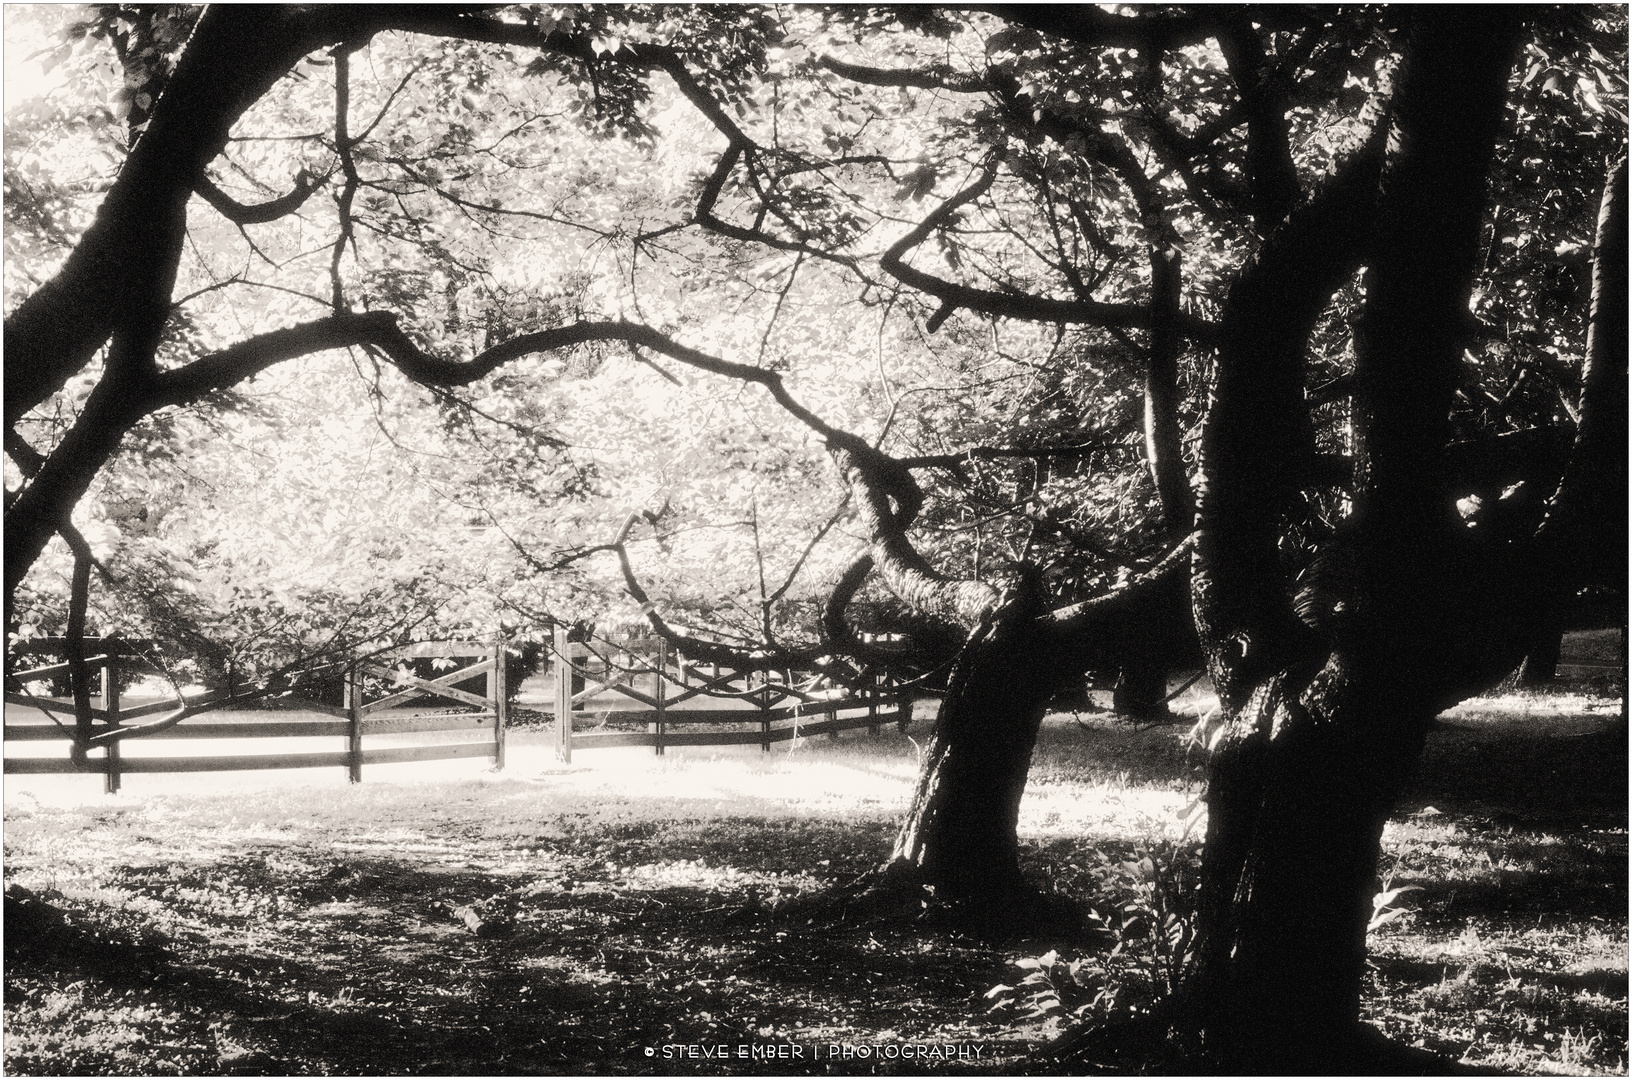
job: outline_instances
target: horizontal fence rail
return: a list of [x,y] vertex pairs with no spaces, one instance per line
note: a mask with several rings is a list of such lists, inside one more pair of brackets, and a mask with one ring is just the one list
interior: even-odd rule
[[[283,696],[279,702],[329,719],[277,719],[275,711],[236,712],[236,720],[206,712],[171,726],[109,739],[132,721],[169,713],[179,706],[229,701],[228,691],[207,691],[175,699],[121,707],[119,673],[141,666],[134,648],[113,640],[86,641],[87,665],[99,674],[90,734],[98,744],[80,763],[69,756],[5,756],[4,773],[26,775],[80,773],[103,774],[107,792],[119,791],[121,777],[128,774],[344,767],[353,782],[359,782],[367,765],[488,757],[498,769],[504,766],[507,713],[503,640],[420,642],[383,651],[344,665],[344,703],[339,707],[298,696]],[[7,673],[5,743],[73,742],[75,707],[70,699],[27,693],[26,686],[67,675],[67,663]],[[139,756],[122,753],[124,743],[134,741],[282,739],[286,738],[333,738],[346,740],[346,749],[321,752]],[[368,746],[370,736],[449,732],[467,736],[461,741],[402,746]],[[392,663],[422,658],[470,660],[455,670],[426,679]],[[44,719],[13,723],[13,709],[35,709]],[[367,702],[368,678],[387,685],[385,694]],[[459,685],[484,680],[486,694],[475,694]],[[62,642],[30,643],[35,650],[60,649]],[[440,711],[426,711],[424,700],[432,700]]]
[[[904,731],[911,720],[911,697],[879,681],[862,691],[823,686],[821,675],[781,671],[734,670],[688,660],[664,639],[640,637],[570,640],[565,627],[554,632],[551,655],[553,741],[557,757],[570,763],[574,750],[647,745],[659,756],[670,746],[760,745],[766,752],[776,742],[867,727],[875,735],[882,723],[894,722]],[[616,702],[609,708],[591,708],[597,698]],[[673,730],[705,725],[735,730]],[[584,721],[593,721],[596,729],[581,730]]]

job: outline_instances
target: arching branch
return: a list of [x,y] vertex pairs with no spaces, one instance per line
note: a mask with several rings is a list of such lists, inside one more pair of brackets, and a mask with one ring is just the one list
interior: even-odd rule
[[296,176],[294,189],[286,195],[260,204],[246,205],[234,200],[213,183],[207,176],[201,176],[195,186],[195,192],[228,220],[240,225],[260,224],[272,222],[295,212],[322,186],[327,177],[314,179],[304,168]]
[[613,541],[607,546],[616,553],[624,579],[626,591],[639,605],[654,633],[690,656],[703,661],[731,666],[740,670],[772,670],[798,665],[808,665],[828,655],[827,646],[819,645],[802,648],[791,648],[768,642],[749,649],[696,637],[678,631],[663,618],[635,575],[627,550],[628,537],[643,515],[632,513],[626,520]]
[[1003,592],[982,581],[948,578],[929,564],[910,541],[906,531],[921,504],[922,494],[900,463],[876,451],[862,452],[856,445],[829,443],[835,460],[858,497],[859,522],[869,536],[874,561],[889,590],[914,609],[966,628],[976,625],[1002,604]]
[[[1108,327],[1148,329],[1151,325],[1151,311],[1146,305],[1105,303],[1089,300],[1069,300],[977,288],[940,278],[906,264],[905,257],[936,231],[950,224],[959,210],[985,195],[996,180],[1002,155],[991,155],[975,181],[951,197],[881,255],[880,267],[905,284],[940,300],[945,308],[960,308],[992,315],[1036,321]],[[1192,316],[1182,316],[1177,327],[1191,337],[1211,341],[1214,326]]]
[[823,55],[815,60],[818,65],[849,81],[884,87],[944,90],[961,93],[979,93],[991,89],[987,79],[971,73],[957,71],[946,65],[937,64],[923,69],[889,69],[847,62],[830,55]]

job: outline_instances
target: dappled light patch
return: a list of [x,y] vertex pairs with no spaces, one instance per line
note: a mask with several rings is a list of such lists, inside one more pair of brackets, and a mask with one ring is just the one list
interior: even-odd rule
[[[1186,877],[1204,824],[1180,725],[1136,730],[1059,715],[1046,722],[1021,821],[1022,867],[1029,880],[1085,905],[1097,934],[1085,940],[986,944],[933,919],[815,918],[802,908],[878,865],[889,851],[912,746],[900,733],[801,747],[792,760],[712,753],[600,763],[618,751],[585,753],[570,771],[545,768],[443,783],[267,788],[249,813],[234,794],[83,800],[67,807],[8,791],[5,871],[88,934],[6,961],[6,1065],[9,1073],[424,1072],[1058,1072],[1031,1055],[1079,1022],[1146,1016],[1187,947]],[[1482,1064],[1525,1071],[1623,1072],[1626,1050],[1626,839],[1624,805],[1591,794],[1601,763],[1570,766],[1580,713],[1562,712],[1558,732],[1502,720],[1436,729],[1407,805],[1387,827],[1383,875],[1402,913],[1373,930],[1366,1018],[1396,1039]],[[894,1046],[912,1042],[982,1046],[979,1060],[693,1061],[655,1056],[666,1045]],[[1457,770],[1469,752],[1544,770],[1501,795]],[[799,784],[799,762],[817,775]]]
[[1605,699],[1562,694],[1553,697],[1511,695],[1473,700],[1443,715],[1407,793],[1407,805],[1384,830],[1385,874],[1392,885],[1414,885],[1400,918],[1374,931],[1367,1018],[1401,1041],[1506,1072],[1625,1072],[1627,1057],[1628,864],[1625,737],[1606,733]]

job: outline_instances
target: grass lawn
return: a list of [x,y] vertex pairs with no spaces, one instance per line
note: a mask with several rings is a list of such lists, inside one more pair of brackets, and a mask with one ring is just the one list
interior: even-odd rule
[[[1164,882],[1193,866],[1198,762],[1184,750],[1184,725],[1137,730],[1101,717],[1065,716],[1045,724],[1020,822],[1030,872],[1093,904],[1122,939],[1117,956],[1047,951],[1046,941],[996,947],[916,923],[808,923],[795,901],[858,874],[885,856],[915,776],[917,745],[893,729],[758,748],[674,748],[662,759],[638,749],[581,752],[569,767],[548,757],[545,732],[517,732],[503,774],[457,764],[450,779],[410,766],[373,768],[362,786],[230,773],[99,796],[96,778],[9,778],[6,785],[5,880],[38,898],[7,906],[4,1063],[7,1074],[334,1074],[1050,1072],[1030,1057],[1072,1013],[1137,1008],[1158,990],[1171,951],[1148,926],[1185,917]],[[1366,1016],[1396,1037],[1512,1072],[1627,1072],[1627,758],[1608,698],[1484,698],[1445,715],[1386,839],[1385,875],[1396,894],[1380,911]],[[771,1059],[737,1056],[738,1046],[791,1056]]]

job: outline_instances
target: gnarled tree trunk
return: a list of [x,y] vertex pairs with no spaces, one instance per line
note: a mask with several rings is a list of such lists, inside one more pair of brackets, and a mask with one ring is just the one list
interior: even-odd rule
[[[1471,571],[1436,462],[1444,449],[1483,204],[1484,178],[1496,136],[1519,21],[1508,10],[1423,9],[1399,79],[1371,226],[1366,184],[1351,188],[1359,214],[1346,222],[1328,215],[1341,204],[1342,177],[1324,204],[1292,218],[1233,292],[1204,453],[1195,609],[1231,731],[1211,771],[1198,967],[1190,988],[1211,1051],[1226,1069],[1317,1073],[1377,1067],[1358,1019],[1367,926],[1382,830],[1401,780],[1420,751],[1428,721],[1479,678],[1463,662],[1481,575]],[[1296,608],[1277,562],[1272,525],[1296,484],[1278,477],[1301,453],[1301,358],[1310,322],[1357,259],[1369,263],[1366,312],[1357,350],[1365,427],[1355,514],[1309,569]]]
[[1032,613],[1031,617],[1001,621],[967,647],[955,665],[919,773],[911,807],[892,851],[887,873],[909,875],[913,881],[934,886],[940,894],[993,914],[1012,907],[1030,893],[1020,873],[1017,831],[1019,809],[1039,728],[1048,702],[1065,680],[1048,656],[1058,650],[1047,629]]
[[887,876],[935,886],[938,893],[968,904],[976,919],[1011,918],[1039,894],[1022,880],[1019,863],[1018,815],[1038,732],[1049,699],[1088,670],[1116,667],[1152,670],[1201,660],[1188,609],[1186,583],[1191,546],[1179,545],[1155,568],[1118,590],[1079,605],[1046,611],[1033,581],[1023,579],[1019,593],[967,646],[954,668],[920,772],[911,807],[885,871]]

